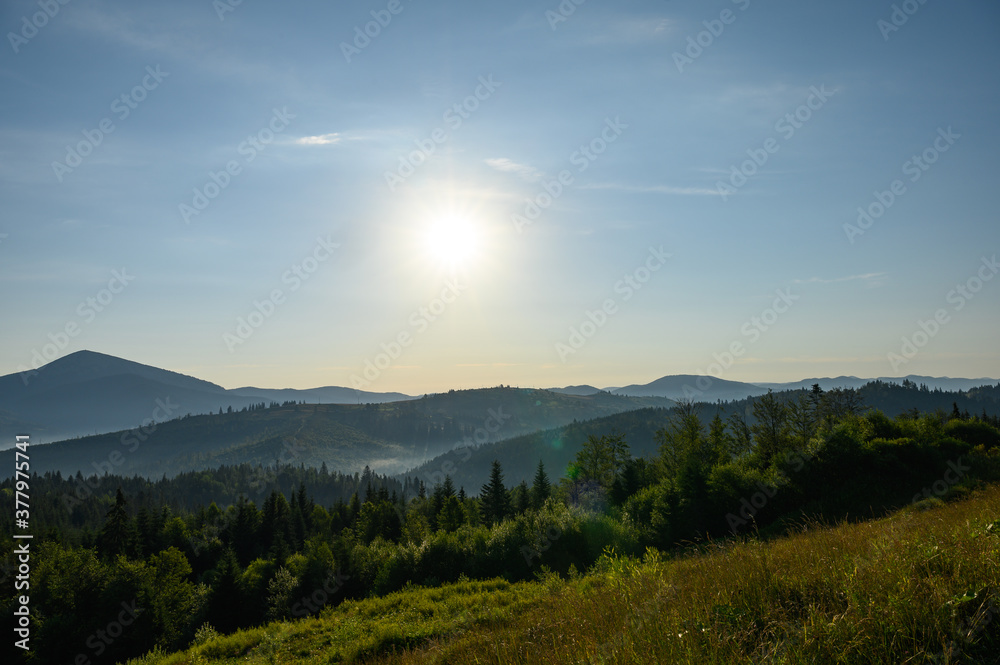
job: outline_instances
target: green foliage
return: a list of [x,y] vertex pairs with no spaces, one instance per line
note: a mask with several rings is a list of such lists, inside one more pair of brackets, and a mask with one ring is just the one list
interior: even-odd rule
[[120,486],[116,494],[115,504],[108,511],[105,523],[101,531],[98,541],[98,549],[104,557],[111,559],[131,552],[133,545],[133,538],[132,520],[126,509],[126,500]]
[[[37,610],[38,662],[72,661],[87,639],[133,600],[141,610],[106,655],[117,661],[156,648],[170,650],[195,642],[196,657],[297,659],[288,651],[284,635],[248,631],[241,642],[228,634],[271,620],[324,615],[363,597],[391,595],[407,588],[500,577],[512,583],[544,576],[547,588],[590,568],[612,547],[616,558],[600,565],[633,568],[631,557],[649,546],[672,551],[686,543],[738,533],[776,534],[803,520],[867,516],[912,503],[918,512],[965,493],[982,482],[1000,479],[999,432],[993,422],[961,413],[908,414],[891,418],[874,409],[862,415],[851,397],[801,392],[780,398],[765,395],[750,422],[719,409],[704,423],[692,404],[671,413],[657,434],[661,455],[634,459],[624,434],[582,436],[571,479],[562,481],[553,495],[544,457],[534,457],[535,479],[508,490],[499,461],[495,461],[479,498],[468,498],[447,475],[428,497],[417,481],[380,478],[369,470],[356,476],[337,476],[300,467],[270,470],[274,487],[248,492],[258,468],[233,467],[157,481],[107,476],[90,486],[91,495],[64,502],[88,482],[81,477],[33,476],[39,522],[51,526],[33,554],[32,604]],[[413,646],[422,636],[382,624],[352,655]],[[0,491],[0,524],[13,515],[9,480]],[[740,621],[736,604],[718,613],[721,621]],[[617,575],[616,589],[633,593],[628,576]],[[197,634],[207,623],[223,637]],[[210,499],[194,505],[192,495]],[[315,499],[314,486],[327,501]]]
[[299,588],[299,581],[297,577],[284,567],[280,567],[268,583],[267,588],[267,620],[280,620],[288,618],[292,615],[292,606],[296,601]]
[[575,463],[576,475],[572,479],[581,482],[596,482],[603,490],[608,491],[621,470],[623,465],[630,458],[629,447],[622,434],[610,434],[598,437],[590,435],[576,456]]
[[366,502],[362,507],[357,519],[356,532],[364,542],[369,543],[376,538],[382,538],[388,540],[398,540],[402,533],[402,525],[398,510],[391,502],[385,499],[374,501]]
[[539,460],[538,467],[534,477],[530,495],[530,502],[533,509],[538,510],[543,506],[545,502],[551,495],[552,490],[550,481],[544,467],[544,462]]
[[623,516],[638,532],[642,541],[665,549],[681,535],[675,531],[674,526],[679,514],[680,495],[672,481],[664,480],[657,484],[643,489],[628,498],[623,507]]
[[279,662],[360,664],[520,662],[548,665],[583,662],[650,663],[762,662],[762,654],[781,654],[780,662],[943,662],[995,663],[1000,640],[995,618],[1000,605],[997,559],[1000,555],[1000,539],[989,534],[1000,508],[1000,489],[994,488],[965,502],[902,512],[890,518],[829,528],[817,526],[771,542],[714,543],[704,552],[665,559],[658,551],[626,552],[614,546],[603,549],[588,574],[565,580],[541,568],[535,582],[465,581],[433,588],[414,586],[376,598],[347,602],[316,619],[272,625],[208,639],[169,657],[158,651],[130,665],[214,662]]
[[987,450],[1000,447],[1000,429],[982,421],[973,421],[956,419],[948,422],[944,427],[943,431],[944,435],[961,440],[973,446],[982,446]]
[[789,407],[781,401],[769,390],[767,394],[755,399],[753,403],[753,415],[756,422],[750,428],[753,434],[754,452],[761,466],[765,467],[769,465],[774,458],[788,450],[791,444],[791,435],[789,429]]
[[504,485],[502,468],[498,460],[494,460],[491,470],[489,482],[482,487],[480,494],[480,512],[484,523],[489,526],[496,524],[501,521],[511,513],[510,499],[507,490]]

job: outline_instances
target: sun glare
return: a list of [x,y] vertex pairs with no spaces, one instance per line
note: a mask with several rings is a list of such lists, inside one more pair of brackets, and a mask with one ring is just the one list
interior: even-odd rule
[[467,219],[456,217],[450,217],[437,220],[430,225],[426,237],[426,249],[430,257],[439,263],[454,268],[468,265],[478,252],[480,239],[478,231],[473,223]]

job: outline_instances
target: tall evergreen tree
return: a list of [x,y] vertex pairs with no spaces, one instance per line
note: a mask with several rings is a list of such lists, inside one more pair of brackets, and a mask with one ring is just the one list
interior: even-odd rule
[[510,514],[511,507],[509,497],[503,482],[503,474],[501,464],[495,459],[492,463],[490,478],[489,482],[482,487],[480,494],[480,510],[483,522],[487,525],[491,526],[501,521]]
[[351,497],[348,506],[348,519],[350,524],[353,524],[359,515],[361,508],[361,504],[357,492],[354,492]]
[[538,465],[530,493],[531,507],[537,510],[542,507],[551,494],[551,484],[545,471],[543,462],[540,459]]
[[521,514],[528,510],[530,506],[530,490],[527,482],[522,480],[511,492],[511,498],[512,510],[517,514]]
[[126,500],[120,486],[117,491],[115,503],[107,513],[105,522],[98,539],[98,547],[101,554],[109,558],[113,558],[119,555],[127,554],[131,544],[132,524],[126,509]]
[[239,586],[239,580],[242,570],[235,554],[231,549],[227,548],[223,553],[218,564],[210,574],[212,581],[207,607],[207,619],[213,627],[224,633],[234,632],[241,624],[241,617],[246,613],[245,600]]
[[455,490],[453,481],[450,476],[451,475],[446,475],[442,488],[442,494],[444,498],[455,496]]
[[788,429],[788,407],[781,401],[769,389],[768,393],[755,399],[752,406],[755,422],[750,428],[754,436],[755,451],[762,465],[767,467],[773,458],[787,449],[789,440]]

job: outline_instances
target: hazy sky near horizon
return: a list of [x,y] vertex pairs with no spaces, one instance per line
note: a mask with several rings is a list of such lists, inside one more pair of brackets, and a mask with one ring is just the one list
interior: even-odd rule
[[197,376],[231,388],[342,385],[412,393],[507,384],[538,387],[643,383],[667,374],[711,372],[731,381],[784,381],[819,376],[1000,376],[996,159],[1000,152],[1000,5],[985,0],[827,3],[760,0],[476,3],[394,0],[343,3],[182,0],[167,3],[78,0],[8,1],[0,10],[0,212],[0,274],[3,314],[0,375],[86,348]]

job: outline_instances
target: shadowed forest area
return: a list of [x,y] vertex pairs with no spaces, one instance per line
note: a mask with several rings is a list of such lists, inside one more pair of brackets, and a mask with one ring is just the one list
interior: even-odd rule
[[[431,486],[418,479],[332,473],[325,468],[234,466],[153,481],[134,477],[33,476],[35,521],[47,527],[33,552],[32,599],[37,636],[30,662],[72,662],[80,653],[93,662],[117,662],[156,649],[171,651],[239,630],[320,615],[346,602],[386,597],[414,586],[432,589],[455,583],[515,584],[542,578],[574,580],[612,566],[653,565],[710,542],[757,543],[814,521],[866,520],[909,505],[928,507],[1000,480],[1000,431],[996,417],[973,416],[954,407],[951,413],[908,411],[893,418],[865,407],[855,390],[816,390],[787,395],[768,394],[748,402],[749,409],[705,418],[712,406],[684,403],[670,412],[666,426],[655,432],[656,454],[636,458],[623,433],[590,434],[566,469],[549,469],[539,460],[532,482],[505,483],[502,462],[495,459],[479,488],[456,487],[450,476]],[[13,514],[11,480],[1,488],[5,521]],[[8,551],[6,573],[10,577],[15,559]]]

